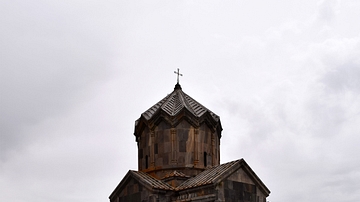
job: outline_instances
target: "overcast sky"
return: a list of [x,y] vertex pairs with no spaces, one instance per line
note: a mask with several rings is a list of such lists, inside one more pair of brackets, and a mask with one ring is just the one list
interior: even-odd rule
[[92,1],[0,0],[0,201],[25,202],[107,202],[108,197],[129,169],[137,170],[137,148],[133,133],[135,120],[145,111],[172,91],[177,80],[174,72],[178,67],[183,75],[180,79],[183,91],[220,116],[223,128],[221,143],[221,163],[244,158],[271,191],[268,200],[272,202],[306,202],[310,201],[343,202],[358,202],[360,197],[360,0],[304,0],[154,1],[128,1],[112,0]]

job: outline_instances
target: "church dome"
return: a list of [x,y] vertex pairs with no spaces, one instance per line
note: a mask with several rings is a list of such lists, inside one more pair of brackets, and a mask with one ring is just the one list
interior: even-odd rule
[[[138,169],[160,179],[172,172],[182,172],[188,176],[192,176],[196,175],[209,167],[219,165],[220,161],[220,141],[222,129],[219,116],[217,115],[183,92],[180,85],[176,84],[173,92],[145,111],[135,123],[135,131],[134,133],[138,147]],[[173,183],[177,184],[180,179],[176,179]]]

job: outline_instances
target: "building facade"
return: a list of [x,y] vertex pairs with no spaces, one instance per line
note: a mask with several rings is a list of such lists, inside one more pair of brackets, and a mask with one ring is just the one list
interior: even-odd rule
[[166,202],[195,201],[206,201],[253,202],[266,202],[266,198],[270,193],[270,191],[245,161],[241,159],[220,165],[220,143],[222,127],[221,126],[220,117],[183,92],[178,82],[175,86],[174,91],[143,113],[135,123],[135,137],[138,149],[138,171],[129,171],[109,197],[111,202],[135,201]]

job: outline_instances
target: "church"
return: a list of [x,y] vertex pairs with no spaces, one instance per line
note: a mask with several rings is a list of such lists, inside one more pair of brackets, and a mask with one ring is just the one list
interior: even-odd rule
[[173,91],[142,114],[139,119],[135,121],[135,127],[134,134],[138,150],[138,170],[129,170],[125,176],[114,190],[109,197],[110,202],[183,202],[187,201],[210,202],[265,202],[271,192],[246,162],[242,159],[220,164],[220,142],[222,129],[220,117],[183,92],[178,80]]

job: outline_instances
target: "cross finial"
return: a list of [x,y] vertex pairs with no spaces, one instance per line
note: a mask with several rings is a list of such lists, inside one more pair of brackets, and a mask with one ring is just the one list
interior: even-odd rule
[[183,75],[179,73],[179,68],[176,69],[178,70],[173,72],[176,74],[177,74],[177,84],[179,84],[179,76],[183,76]]

